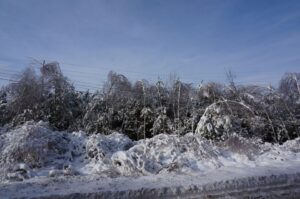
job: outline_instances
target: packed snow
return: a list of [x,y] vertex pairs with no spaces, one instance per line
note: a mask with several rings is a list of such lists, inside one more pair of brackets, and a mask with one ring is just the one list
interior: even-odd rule
[[300,180],[299,165],[289,166],[285,165],[284,169],[279,166],[248,168],[245,173],[245,168],[228,168],[224,167],[217,170],[211,170],[204,173],[195,173],[188,175],[181,175],[169,173],[154,175],[135,177],[124,177],[112,178],[102,177],[98,175],[74,176],[61,176],[53,178],[32,178],[26,181],[0,184],[0,194],[1,198],[24,198],[65,199],[98,198],[121,198],[125,199],[144,198],[201,198],[205,199],[210,198],[228,198],[232,199],[249,198],[258,198],[271,199],[296,198],[300,198]]
[[259,139],[249,139],[243,138],[237,135],[233,135],[225,141],[221,142],[215,142],[207,140],[199,134],[194,134],[190,133],[183,136],[163,134],[160,134],[152,138],[137,141],[133,141],[126,136],[116,132],[109,135],[96,134],[87,136],[84,132],[74,132],[72,133],[51,131],[47,124],[42,122],[36,123],[27,123],[13,130],[9,131],[2,129],[0,136],[0,178],[2,183],[6,183],[16,181],[25,181],[32,178],[66,176],[97,175],[105,177],[136,176],[144,176],[170,174],[185,174],[206,173],[210,171],[222,168],[254,168],[261,166],[288,165],[294,165],[300,163],[300,138],[286,142],[282,145],[266,143],[262,143]]

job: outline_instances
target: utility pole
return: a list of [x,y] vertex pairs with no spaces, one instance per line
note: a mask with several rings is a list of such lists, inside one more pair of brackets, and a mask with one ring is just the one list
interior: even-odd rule
[[[144,101],[143,99],[144,103],[144,108],[146,112],[145,106],[146,102],[146,94],[145,89],[144,82],[142,82],[143,89]],[[144,139],[146,139],[146,113],[144,113]]]
[[180,100],[181,88],[181,84],[180,80],[177,80],[178,88],[178,92],[177,107],[177,123],[178,121],[177,128],[178,134],[179,136],[180,124]]

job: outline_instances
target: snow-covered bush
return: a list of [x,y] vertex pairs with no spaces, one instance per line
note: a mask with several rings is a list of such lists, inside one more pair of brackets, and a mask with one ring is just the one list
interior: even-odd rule
[[207,107],[199,122],[197,126],[196,132],[206,138],[216,140],[224,140],[230,135],[234,133],[244,134],[249,135],[250,123],[252,117],[249,117],[249,113],[253,115],[252,110],[243,104],[238,102],[224,100],[226,101],[220,101],[213,104]]
[[169,118],[167,117],[166,113],[166,109],[165,107],[163,108],[159,108],[161,109],[157,110],[157,116],[154,122],[153,121],[153,126],[151,130],[153,136],[162,133],[171,133],[171,122]]
[[[0,134],[0,178],[5,177],[10,180],[22,180],[31,177],[30,172],[31,169],[36,170],[44,168],[50,168],[52,172],[49,173],[49,176],[65,175],[74,175],[80,172],[75,168],[73,166],[88,165],[84,172],[90,173],[96,171],[100,173],[106,172],[106,170],[110,169],[111,161],[110,157],[117,151],[125,151],[134,145],[133,141],[124,135],[116,132],[106,136],[101,134],[97,134],[89,136],[84,132],[75,132],[71,133],[52,131],[48,126],[48,124],[42,122],[36,123],[32,122],[28,122],[23,125],[16,127],[16,129],[9,131],[5,131]],[[26,165],[26,170],[24,165]]]
[[284,97],[289,100],[290,100],[294,103],[298,103],[299,105],[300,99],[300,73],[286,73],[282,78],[279,83],[279,91],[284,94]]
[[82,131],[70,133],[50,130],[47,124],[42,122],[36,123],[32,122],[28,122],[11,130],[5,130],[0,133],[0,183],[5,180],[12,181],[21,181],[40,176],[57,177],[92,174],[111,177],[126,176],[154,175],[162,173],[187,173],[202,172],[228,166],[239,167],[281,163],[283,160],[292,161],[299,161],[300,145],[300,138],[290,140],[281,145],[277,144],[263,143],[261,139],[253,138],[246,138],[238,134],[229,134],[226,140],[219,142],[205,139],[202,135],[198,134],[190,133],[180,136],[173,134],[160,134],[150,138],[133,141],[123,134],[115,132],[109,135],[96,134],[90,135]]
[[92,135],[86,138],[86,146],[85,144],[86,153],[87,157],[95,162],[105,158],[110,158],[111,155],[117,151],[121,151],[126,150],[133,146],[133,142],[127,137],[119,133],[113,132],[115,133],[105,136],[101,134]]
[[109,113],[106,109],[105,102],[102,97],[99,93],[95,93],[95,94],[91,96],[91,98],[85,107],[84,114],[83,119],[82,117],[82,122],[84,126],[84,130],[89,133],[97,133],[102,132],[100,133],[108,134],[110,131],[109,117]]
[[67,134],[63,133],[57,133],[50,130],[42,123],[34,124],[26,123],[26,124],[15,129],[15,130],[3,133],[0,136],[0,167],[6,168],[8,171],[13,169],[16,165],[22,163],[26,164],[28,168],[37,168],[44,167],[48,165],[61,164],[72,160],[71,152],[69,149],[69,141]]
[[132,84],[126,76],[110,71],[103,88],[92,94],[88,92],[76,91],[73,85],[63,74],[57,62],[43,63],[39,75],[35,69],[28,68],[16,79],[17,83],[12,83],[0,90],[0,124],[7,127],[16,126],[31,121],[47,121],[52,129],[69,132],[82,130],[90,134],[109,134],[115,131],[121,132],[134,140],[149,138],[161,133],[173,133],[181,135],[191,132],[196,132],[207,138],[215,140],[224,139],[233,133],[249,137],[260,137],[263,141],[280,143],[300,137],[300,75],[296,73],[290,73],[283,76],[278,89],[269,86],[265,87],[254,85],[237,85],[233,82],[234,77],[230,71],[228,75],[229,85],[211,82],[203,83],[197,88],[188,83],[182,82],[176,75],[170,77],[170,81],[163,83],[160,79],[156,84],[152,84],[145,80],[140,80]]
[[[84,165],[83,173],[97,173],[101,175],[106,175],[110,176],[115,175],[116,171],[112,166],[111,161],[111,157],[115,152],[119,151],[123,151],[127,150],[134,145],[133,141],[123,134],[117,133],[115,132],[109,135],[98,134],[88,135],[83,132],[74,132],[69,135],[71,145],[70,148],[73,158],[80,162],[80,164]],[[62,174],[63,171],[59,171],[58,173]],[[56,170],[52,172],[57,173]]]
[[182,137],[178,137],[177,135],[171,135],[161,134],[153,137],[153,138],[140,141],[127,151],[119,151],[112,155],[112,162],[117,168],[122,175],[141,175],[156,174],[162,172],[177,172],[200,171],[207,167],[211,167],[216,168],[220,166],[217,160],[217,157],[219,153],[218,149],[212,146],[210,142],[196,135],[190,133]]
[[7,93],[5,89],[0,89],[0,129],[2,125],[3,127],[3,125],[8,123],[8,118],[7,101]]
[[[50,166],[60,167],[64,164],[73,160],[72,152],[70,149],[71,144],[67,134],[62,132],[54,132],[49,129],[45,123],[32,123],[28,122],[12,131],[5,132],[0,135],[0,178],[3,178],[3,174],[8,173],[7,179],[21,180],[30,177],[29,172],[29,168],[34,169]],[[19,165],[26,165],[26,170],[25,166],[16,168]]]

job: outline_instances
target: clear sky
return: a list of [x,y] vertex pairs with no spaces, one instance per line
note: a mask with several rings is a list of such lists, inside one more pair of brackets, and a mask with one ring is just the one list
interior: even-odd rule
[[[60,61],[63,72],[81,89],[100,87],[105,79],[109,70],[125,74],[130,80],[147,79],[154,82],[159,77],[164,80],[171,73],[176,73],[184,82],[192,82],[196,85],[203,79],[205,83],[210,80],[225,82],[225,69],[230,69],[237,77],[236,81],[243,83],[276,84],[284,72],[300,72],[300,0],[294,0],[50,0],[0,0],[0,78],[9,78],[11,73],[20,71],[30,64],[33,59],[51,61]],[[0,81],[0,85],[6,83],[5,79]]]

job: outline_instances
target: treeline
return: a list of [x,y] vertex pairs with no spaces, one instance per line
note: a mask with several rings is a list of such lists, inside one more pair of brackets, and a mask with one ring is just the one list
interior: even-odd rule
[[103,88],[94,93],[88,92],[76,91],[72,83],[62,73],[58,63],[54,62],[41,65],[39,73],[28,67],[17,80],[2,88],[0,92],[0,122],[2,126],[13,127],[28,121],[47,121],[53,129],[59,130],[76,131],[83,130],[91,134],[96,133],[108,134],[114,131],[119,131],[134,139],[148,138],[160,133],[176,133],[181,135],[191,132],[197,132],[210,139],[222,140],[234,133],[249,137],[258,137],[265,141],[281,143],[289,139],[294,139],[300,135],[300,73],[288,73],[283,76],[277,88],[252,85],[236,85],[230,73],[228,75],[228,85],[211,82],[194,87],[190,84],[185,83],[174,77],[167,82],[158,81],[154,85],[144,80],[132,83],[123,75],[113,72],[109,73]]

